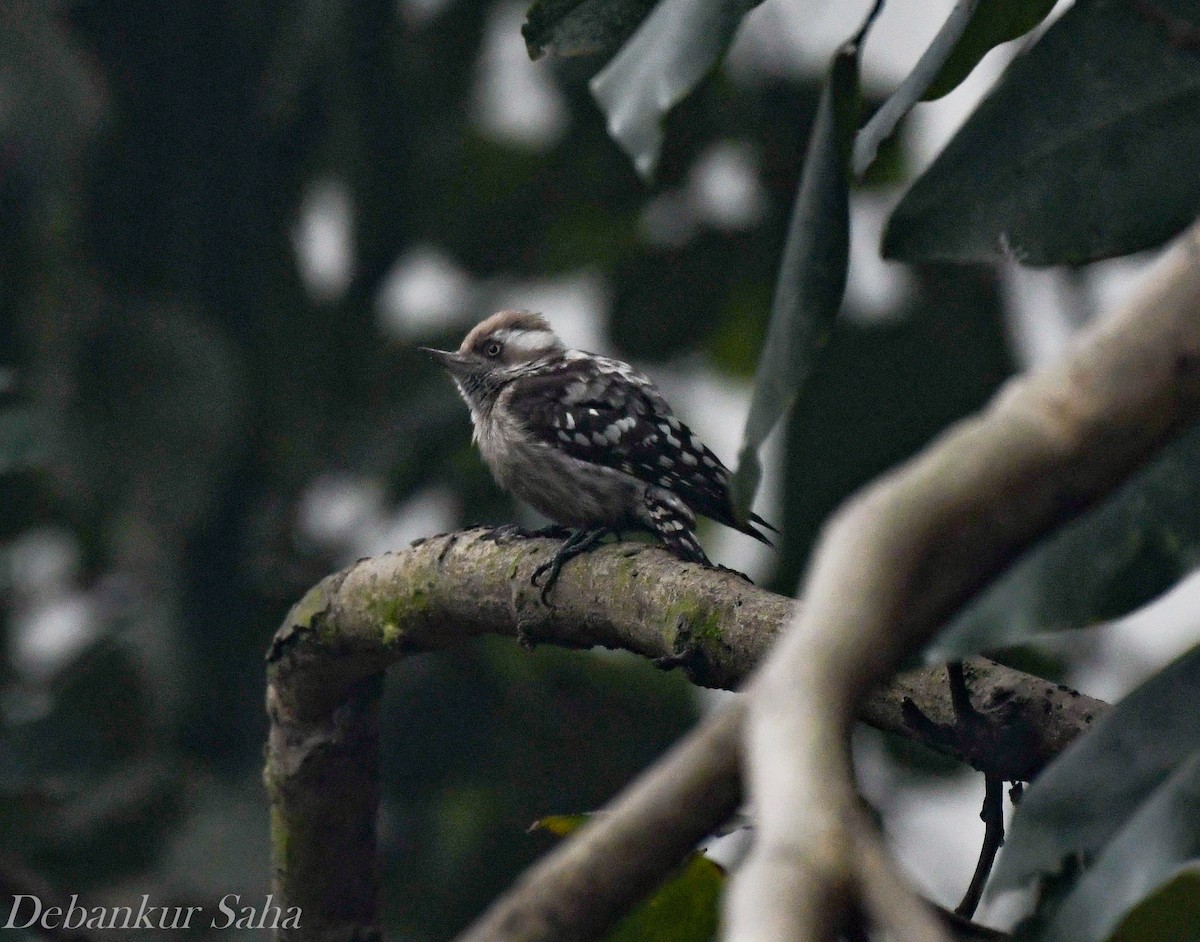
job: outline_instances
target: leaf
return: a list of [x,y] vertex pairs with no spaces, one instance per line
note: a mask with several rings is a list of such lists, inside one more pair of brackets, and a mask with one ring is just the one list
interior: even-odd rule
[[786,438],[780,517],[786,525],[774,585],[784,591],[797,584],[824,523],[851,494],[921,450],[936,435],[952,423],[985,407],[1012,369],[1008,338],[995,280],[974,269],[942,266],[919,274],[919,286],[899,319],[868,325],[847,321],[837,324],[828,344],[823,348],[785,426]]
[[959,85],[992,48],[1023,35],[1041,23],[1054,7],[1057,0],[981,0],[965,31],[954,47],[937,76],[926,90],[922,100],[934,100],[947,94]]
[[849,209],[848,164],[859,104],[859,54],[862,41],[878,8],[878,4],[855,38],[844,44],[834,56],[817,110],[778,275],[768,331],[758,368],[732,489],[737,514],[745,518],[761,480],[760,446],[776,424],[794,403],[809,372],[813,353],[826,341],[842,301],[846,283],[849,248]]
[[1038,544],[956,616],[928,650],[929,660],[942,660],[1018,644],[1036,633],[1081,628],[1128,613],[1167,590],[1200,562],[1200,483],[1193,471],[1200,463],[1200,429],[1198,425],[1168,447],[1102,504]]
[[[1012,62],[999,83],[892,214],[883,239],[885,256],[908,261],[982,261],[1011,256],[1029,265],[1074,264],[1126,254],[1161,244],[1189,224],[1200,211],[1200,179],[1182,156],[1200,150],[1200,55],[1171,40],[1172,31],[1136,4],[1114,0],[1079,0],[1029,51]],[[1175,6],[1195,14],[1194,4],[1176,0]]]
[[981,0],[958,0],[937,34],[916,65],[893,93],[873,115],[857,136],[854,143],[852,164],[855,176],[862,176],[872,164],[883,141],[891,136],[899,122],[922,97],[928,86],[938,76],[946,62],[971,24]]
[[536,0],[529,8],[522,31],[530,58],[536,59],[548,51],[558,56],[611,55],[627,40],[655,6],[657,0]]
[[661,124],[666,114],[694,88],[724,53],[744,15],[762,0],[662,0],[619,52],[589,83],[593,96],[606,116],[609,133],[633,160],[636,170],[643,179],[651,179],[656,168],[663,138]]
[[[1034,938],[1051,942],[1100,942],[1108,937],[1141,900],[1164,884],[1184,863],[1200,854],[1200,751],[1196,752],[1149,796],[1085,872]],[[1076,805],[1084,804],[1078,791],[1075,796]],[[1193,688],[1193,705],[1198,690]]]
[[698,853],[692,855],[681,871],[667,880],[653,896],[624,919],[608,938],[607,942],[706,942],[716,939],[719,920],[719,901],[725,878],[724,871],[713,861]]
[[560,838],[565,837],[577,830],[587,822],[589,815],[583,814],[576,814],[572,815],[553,815],[544,817],[535,822],[530,828],[531,832],[537,830],[545,830]]
[[[719,916],[719,901],[725,878],[724,869],[700,853],[693,853],[675,875],[668,878],[652,897],[624,918],[607,938],[605,942],[707,942],[716,938]],[[539,819],[530,830],[543,829],[564,838],[587,822],[589,815],[556,815]]]
[[[1059,870],[1066,859],[1098,860],[1077,887],[1082,886],[1109,853],[1109,842],[1121,854],[1132,854],[1126,834],[1157,801],[1168,801],[1161,788],[1169,779],[1184,798],[1195,793],[1186,789],[1200,789],[1200,761],[1194,757],[1200,738],[1200,650],[1198,646],[1158,673],[1114,707],[1044,770],[1022,797],[992,882],[995,889],[1013,888]],[[1153,830],[1150,819],[1142,823],[1139,840],[1152,841],[1182,840],[1194,843],[1200,841],[1200,805],[1178,809],[1176,799],[1170,798],[1171,808],[1180,814],[1181,835]],[[1190,778],[1169,777],[1183,762]],[[1122,865],[1134,867],[1133,859]]]
[[1200,865],[1194,864],[1181,870],[1169,881],[1131,910],[1111,936],[1108,942],[1195,942],[1200,936]]
[[936,99],[950,92],[969,74],[988,51],[995,46],[1024,34],[1041,22],[1054,6],[1057,0],[958,0],[942,27],[916,65],[896,90],[872,116],[855,141],[853,163],[855,176],[862,176],[872,163],[881,144],[892,135],[899,122],[918,101]]

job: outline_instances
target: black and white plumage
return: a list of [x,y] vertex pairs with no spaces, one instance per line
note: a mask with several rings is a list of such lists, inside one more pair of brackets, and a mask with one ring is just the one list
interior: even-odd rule
[[769,543],[757,525],[774,529],[754,513],[745,523],[736,519],[730,498],[728,469],[674,413],[650,380],[628,364],[614,359],[565,348],[542,316],[522,311],[500,311],[473,328],[456,352],[428,350],[450,373],[470,409],[476,443],[499,484],[553,520],[576,530],[549,565],[543,597],[566,560],[595,544],[608,531],[641,528],[655,534],[669,550],[684,561],[710,562],[694,535],[697,512]]

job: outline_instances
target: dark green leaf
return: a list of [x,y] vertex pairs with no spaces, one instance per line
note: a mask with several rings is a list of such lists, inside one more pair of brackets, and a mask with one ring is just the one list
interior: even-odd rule
[[1198,426],[1167,448],[1104,503],[1038,545],[956,617],[930,648],[930,659],[945,659],[1013,645],[1036,633],[1086,627],[1130,612],[1168,589],[1200,562],[1200,483],[1193,472],[1200,460],[1200,430]]
[[810,369],[813,354],[826,340],[844,296],[849,250],[848,164],[858,109],[859,51],[869,20],[858,37],[842,46],[833,60],[814,124],[780,266],[766,340],[756,373],[754,390],[732,487],[738,514],[747,514],[762,475],[758,452],[764,440],[794,402]]
[[560,56],[611,55],[625,42],[654,7],[657,0],[536,0],[529,8],[522,30],[530,57],[536,59],[547,51]]
[[717,864],[700,854],[694,854],[678,874],[672,877],[645,903],[624,919],[608,938],[608,942],[707,942],[716,938],[719,918],[719,900],[725,878],[724,872]]
[[[1099,942],[1107,938],[1144,897],[1164,884],[1184,863],[1200,854],[1200,752],[1196,752],[1149,796],[1130,819],[1119,819],[1123,825],[1034,937],[1045,942]],[[1077,807],[1088,804],[1096,778],[1089,778],[1086,784],[1078,781],[1073,799]],[[1192,687],[1193,708],[1199,688]],[[1149,728],[1142,733],[1154,735]]]
[[1023,35],[1039,24],[1055,6],[1056,0],[981,0],[965,31],[954,47],[938,75],[925,92],[922,100],[933,100],[948,94],[965,79],[984,56],[994,47]]
[[[1173,40],[1167,25],[1126,0],[1079,0],[1026,55],[1015,58],[997,86],[894,211],[884,236],[884,255],[908,261],[979,261],[1011,256],[1028,265],[1077,263],[1126,254],[1161,244],[1189,224],[1200,211],[1200,178],[1180,156],[1200,150],[1200,54]],[[1164,12],[1196,20],[1195,4],[1177,0]]]
[[1171,880],[1134,908],[1109,938],[1109,942],[1195,942],[1200,936],[1200,866],[1192,865],[1182,870]]
[[[1197,797],[1199,763],[1189,758],[1183,779],[1177,773],[1166,791],[1162,785],[1200,745],[1200,646],[1186,654],[1130,694],[1047,767],[1023,796],[993,879],[995,888],[1011,888],[1059,870],[1068,857],[1098,862],[1076,889],[1083,886],[1104,860],[1116,859],[1132,869],[1149,865],[1135,857],[1110,858],[1110,854],[1132,855],[1128,833],[1139,834],[1138,841],[1154,842],[1172,867],[1182,858],[1167,853],[1177,840],[1200,852],[1200,805],[1179,807],[1180,800]],[[1179,830],[1167,829],[1147,813],[1159,814],[1166,807],[1172,809]],[[1130,903],[1156,884],[1145,882]]]
[[[725,877],[722,868],[700,853],[694,853],[676,874],[668,878],[651,898],[627,916],[607,938],[607,942],[708,942],[716,937],[718,925],[718,904]],[[531,829],[543,829],[564,838],[585,824],[589,815],[550,815],[536,822]]]
[[662,0],[610,63],[592,79],[589,87],[607,119],[609,132],[633,160],[638,173],[645,179],[653,177],[662,143],[662,121],[666,114],[694,88],[724,53],[744,15],[762,0]]
[[797,585],[825,520],[855,491],[911,457],[950,424],[983,408],[1013,368],[996,279],[990,273],[966,266],[930,266],[913,272],[918,284],[900,317],[869,326],[844,317],[836,323],[829,343],[822,349],[791,416],[785,421],[786,453],[783,472],[781,519],[784,525],[774,590],[789,593]]

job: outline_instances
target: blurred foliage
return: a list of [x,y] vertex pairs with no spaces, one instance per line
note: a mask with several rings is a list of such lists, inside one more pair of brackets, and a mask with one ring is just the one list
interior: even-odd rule
[[[1007,850],[995,874],[996,888],[1011,888],[1060,870],[1065,859],[1075,857],[1093,861],[1119,838],[1122,828],[1148,803],[1176,771],[1193,764],[1200,735],[1200,720],[1191,706],[1200,677],[1200,648],[1193,649],[1140,686],[1097,722],[1089,734],[1056,759],[1027,791],[1008,838]],[[1086,790],[1089,800],[1080,807],[1079,795]],[[1197,808],[1183,811],[1183,817],[1195,815]]]
[[1200,428],[1193,428],[1163,451],[1098,507],[1054,533],[1012,565],[1006,573],[962,611],[933,645],[931,656],[945,658],[1006,647],[1040,633],[1088,627],[1125,615],[1158,597],[1194,569],[1200,557],[1200,512],[1194,470],[1200,460]]
[[849,261],[850,219],[850,153],[859,118],[861,100],[859,84],[860,55],[863,41],[882,6],[875,4],[857,34],[839,48],[829,68],[817,112],[779,266],[768,331],[762,349],[731,490],[735,516],[747,520],[763,474],[759,452],[767,436],[793,406],[807,378],[817,351],[826,343],[845,294]]
[[661,0],[614,57],[589,83],[594,97],[608,119],[609,133],[629,155],[642,178],[649,181],[654,178],[663,141],[662,125],[666,114],[687,96],[724,55],[744,15],[762,0]]
[[788,423],[789,444],[784,471],[784,507],[785,533],[775,587],[792,593],[824,520],[850,493],[919,450],[947,424],[981,407],[1012,370],[994,273],[984,268],[917,268],[918,290],[900,317],[867,324],[842,320],[835,328]]
[[548,0],[536,0],[530,5],[522,31],[531,58],[538,58],[548,50],[559,56],[610,55],[618,50],[653,9],[657,0]]
[[1110,938],[1112,942],[1192,942],[1200,937],[1200,868],[1193,865],[1184,869],[1130,912]]
[[923,94],[924,100],[932,100],[946,95],[960,84],[991,49],[1000,44],[1024,35],[1044,20],[1054,7],[1057,0],[979,0],[966,29],[956,43],[935,79]]
[[[1110,937],[1161,939],[1178,937],[1185,914],[1195,908],[1195,883],[1175,873],[1200,856],[1200,726],[1193,706],[1200,681],[1200,648],[1194,648],[1140,686],[1097,722],[1092,730],[1053,761],[1023,796],[993,883],[998,890],[1033,883],[1039,888],[1040,905],[1022,927],[1021,938],[1070,942],[1099,942]],[[1132,934],[1136,925],[1146,934]]]
[[[817,77],[709,74],[753,0],[651,5],[640,0],[542,0],[525,30],[530,46],[579,53],[542,69],[533,102],[538,133],[489,131],[485,101],[498,86],[495,30],[519,45],[517,5],[463,0],[248,0],[232,5],[13,0],[0,6],[4,99],[0,117],[0,819],[6,850],[55,885],[103,900],[147,892],[194,905],[229,893],[263,894],[269,877],[261,779],[263,649],[291,602],[319,578],[363,552],[398,543],[407,512],[445,497],[428,526],[511,520],[514,513],[470,447],[467,417],[449,384],[411,349],[416,342],[447,346],[497,301],[552,277],[594,277],[609,308],[596,314],[617,354],[652,362],[703,354],[716,369],[745,381],[762,353],[778,262],[820,93]],[[685,682],[628,657],[536,650],[496,641],[408,662],[393,672],[384,702],[382,851],[388,933],[413,940],[444,938],[475,915],[540,849],[523,829],[549,811],[595,808],[693,721],[697,707]],[[845,311],[787,423],[781,557],[774,584],[792,590],[823,520],[844,496],[983,403],[1011,369],[994,270],[924,266],[897,311]],[[613,59],[597,95],[610,106],[635,106],[642,169],[657,161],[655,186],[642,187],[588,92],[587,80],[636,25],[681,44],[674,54]],[[462,297],[423,319],[389,309],[397,265],[431,246],[462,269]],[[716,152],[742,154],[753,184],[740,216],[704,215],[699,170]],[[344,224],[345,259],[318,279],[305,268],[305,239]],[[896,185],[907,171],[902,139],[888,142],[866,185]],[[1170,545],[1157,542],[1129,564],[1151,586]],[[646,97],[644,82],[660,78],[670,94]]]
[[[1200,147],[1200,58],[1196,53],[1200,31],[1200,7],[1192,0],[1156,0],[1144,3],[1080,0],[1052,25],[1033,48],[1013,61],[1001,80],[895,210],[883,241],[886,256],[910,261],[980,261],[1010,257],[1029,265],[1078,264],[1157,246],[1186,227],[1200,211],[1200,185],[1178,156]],[[981,173],[980,155],[987,153],[986,171]]]
[[[265,800],[259,778],[264,733],[262,651],[289,604],[314,581],[361,552],[361,543],[313,535],[305,522],[315,485],[330,478],[382,489],[381,527],[406,500],[434,491],[452,493],[461,522],[510,520],[514,512],[471,449],[467,418],[451,387],[412,351],[411,342],[449,344],[510,285],[528,279],[595,272],[611,290],[610,337],[618,353],[646,361],[705,351],[740,376],[752,369],[765,327],[768,295],[817,95],[813,83],[764,75],[748,84],[717,77],[672,114],[656,190],[641,188],[586,91],[587,59],[559,62],[548,76],[565,106],[570,133],[531,144],[489,136],[478,114],[484,47],[502,5],[262,0],[218,8],[195,0],[159,7],[81,0],[55,5],[0,5],[0,49],[13,106],[0,114],[0,554],[0,823],[6,849],[55,885],[100,900],[146,892],[195,904],[232,892],[263,894],[268,883]],[[630,658],[520,649],[500,642],[413,661],[393,672],[385,702],[383,849],[389,929],[407,938],[443,938],[467,921],[541,849],[523,829],[551,809],[597,807],[694,720],[696,707],[686,683]],[[745,148],[765,202],[752,224],[697,223],[688,238],[667,243],[650,236],[642,213],[659,194],[687,194],[698,158],[731,141]],[[400,330],[383,315],[381,294],[399,258],[430,244],[461,265],[471,284],[467,308],[443,322]],[[309,288],[296,249],[314,199],[331,187],[347,196],[353,257],[343,288]]]

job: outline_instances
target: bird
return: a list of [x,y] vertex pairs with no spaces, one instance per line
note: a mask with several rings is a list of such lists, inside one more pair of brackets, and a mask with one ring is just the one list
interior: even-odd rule
[[608,534],[630,529],[650,532],[680,560],[712,566],[695,535],[697,513],[772,545],[762,528],[780,532],[754,512],[740,520],[731,501],[729,469],[675,414],[652,380],[624,361],[566,347],[543,316],[526,310],[501,310],[471,328],[457,351],[420,348],[448,372],[469,409],[475,443],[498,484],[557,524],[566,537],[550,560],[536,569],[532,581],[545,603],[565,563],[597,545]]

